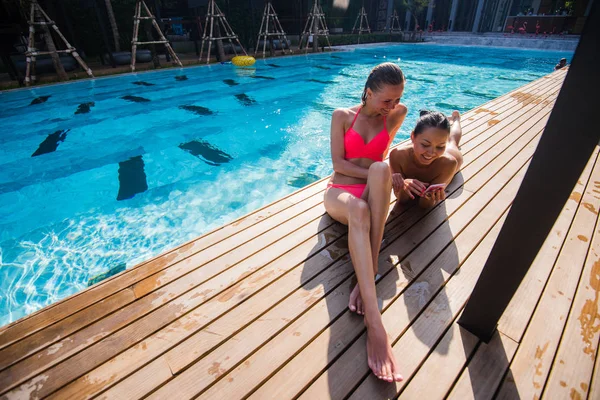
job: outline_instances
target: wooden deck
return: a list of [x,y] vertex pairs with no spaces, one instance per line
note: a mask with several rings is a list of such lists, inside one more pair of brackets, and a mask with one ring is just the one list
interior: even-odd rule
[[600,360],[596,357],[599,338],[600,238],[596,227],[600,205],[600,166],[596,150],[521,287],[500,322],[498,332],[489,344],[482,343],[456,323],[496,238],[547,121],[565,75],[565,70],[552,73],[463,115],[465,164],[449,187],[449,199],[429,211],[412,208],[392,211],[384,236],[377,285],[384,321],[406,380],[398,384],[381,383],[369,371],[366,360],[365,329],[361,318],[346,309],[354,272],[347,252],[346,229],[325,215],[322,200],[326,181],[322,180],[238,220],[0,329],[0,398],[50,398],[73,399],[93,397],[120,399],[148,398],[306,399],[329,398],[483,399],[600,398]]

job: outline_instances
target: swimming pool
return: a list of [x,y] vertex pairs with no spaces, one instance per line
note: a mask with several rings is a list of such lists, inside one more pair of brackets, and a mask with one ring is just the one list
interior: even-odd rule
[[465,111],[550,72],[557,60],[572,53],[489,48],[424,45],[370,46],[342,52],[259,60],[253,69],[241,69],[227,64],[149,72],[0,93],[0,261],[0,326],[89,286],[98,275],[132,266],[277,199],[332,172],[329,154],[329,122],[333,108],[357,105],[369,70],[382,61],[398,62],[408,78],[403,100],[410,112],[395,142],[407,137],[421,108]]

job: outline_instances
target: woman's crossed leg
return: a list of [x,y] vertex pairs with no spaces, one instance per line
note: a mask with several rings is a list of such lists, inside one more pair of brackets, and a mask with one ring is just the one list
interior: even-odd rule
[[377,377],[389,381],[402,381],[387,335],[383,326],[381,315],[378,308],[374,278],[377,272],[378,257],[390,203],[391,183],[391,174],[388,164],[381,162],[374,162],[369,169],[366,188],[361,199],[341,189],[333,187],[328,188],[325,194],[325,207],[329,215],[334,219],[348,226],[348,244],[351,258],[358,282],[350,296],[349,309],[365,315],[365,323],[367,327],[367,342],[368,364]]

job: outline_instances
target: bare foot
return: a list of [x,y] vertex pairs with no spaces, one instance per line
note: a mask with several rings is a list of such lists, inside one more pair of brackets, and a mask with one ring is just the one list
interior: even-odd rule
[[384,327],[380,322],[367,328],[367,345],[368,365],[373,372],[378,378],[388,382],[399,382],[403,380],[398,367]]
[[349,299],[349,309],[353,312],[355,312],[360,315],[364,315],[364,311],[362,299],[361,297],[358,283],[357,283],[351,293]]
[[451,124],[451,125],[458,121],[459,123],[460,121],[460,113],[456,110],[455,109],[452,113],[452,114],[448,119]]
[[[460,142],[462,135],[461,118],[460,114],[457,110],[453,110],[452,115],[448,119],[451,124],[450,136],[449,137],[449,142],[453,144],[460,150]],[[459,164],[462,164],[462,156],[458,157],[455,155]]]

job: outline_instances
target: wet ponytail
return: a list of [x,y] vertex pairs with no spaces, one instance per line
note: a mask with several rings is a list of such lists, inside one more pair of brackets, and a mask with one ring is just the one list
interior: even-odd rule
[[368,88],[375,92],[381,90],[386,85],[399,85],[405,83],[405,78],[403,73],[399,66],[391,62],[387,62],[378,65],[372,69],[366,81],[362,95],[362,104],[366,106],[367,94],[367,90]]

